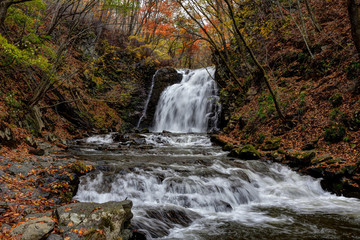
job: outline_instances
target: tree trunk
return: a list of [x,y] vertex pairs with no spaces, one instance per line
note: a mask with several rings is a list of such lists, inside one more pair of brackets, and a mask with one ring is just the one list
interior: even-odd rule
[[264,81],[271,95],[277,112],[280,118],[283,122],[286,122],[287,120],[283,114],[278,103],[276,95],[272,88],[270,84],[269,78],[264,68],[257,59],[254,53],[250,47],[247,43],[244,37],[240,31],[236,21],[232,6],[231,5],[229,1],[230,0],[225,0],[226,5],[227,4],[229,12],[229,15],[232,21],[233,26],[234,24],[234,29],[236,33],[239,37],[250,55],[256,66],[257,66],[261,73]]
[[348,8],[351,25],[352,33],[353,40],[358,53],[360,53],[360,0],[348,0]]
[[7,11],[11,4],[7,1],[1,1],[0,4],[0,33],[4,33],[5,31],[5,24],[4,26],[5,19],[7,15]]

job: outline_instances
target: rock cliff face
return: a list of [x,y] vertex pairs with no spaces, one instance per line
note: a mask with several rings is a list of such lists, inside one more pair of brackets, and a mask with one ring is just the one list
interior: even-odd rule
[[[176,83],[179,83],[182,79],[182,75],[178,73],[175,69],[168,67],[166,67],[158,70],[155,76],[154,86],[151,98],[150,99],[146,115],[142,122],[141,121],[140,127],[148,127],[152,126],[154,114],[155,113],[157,104],[159,100],[161,94],[164,90],[166,88]],[[151,90],[149,89],[148,88],[147,93]],[[146,100],[145,98],[144,101]]]

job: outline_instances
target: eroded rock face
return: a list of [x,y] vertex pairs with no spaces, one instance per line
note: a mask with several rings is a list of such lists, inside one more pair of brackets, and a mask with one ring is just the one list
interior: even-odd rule
[[18,226],[11,231],[11,235],[15,237],[17,236],[21,236],[20,240],[38,240],[43,239],[49,235],[50,233],[54,228],[55,222],[49,217],[40,217],[42,218],[38,218],[30,220]]
[[168,67],[164,67],[166,68],[159,69],[156,74],[155,79],[154,86],[151,98],[150,99],[147,111],[146,118],[144,118],[141,124],[141,126],[148,127],[148,126],[152,126],[153,117],[155,113],[156,107],[159,100],[161,94],[164,90],[166,88],[169,86],[173,85],[173,84],[181,82],[182,78],[182,74],[179,74],[175,69]]
[[75,229],[81,229],[81,233],[87,232],[86,236],[94,235],[94,237],[102,235],[108,240],[117,239],[121,239],[125,240],[131,238],[131,232],[125,228],[127,228],[133,215],[131,212],[132,202],[128,200],[120,202],[109,202],[101,204],[95,203],[76,203],[60,207],[55,211],[59,221],[59,228],[63,229],[64,233],[64,237],[68,236],[72,239],[81,239],[81,234],[76,234]]

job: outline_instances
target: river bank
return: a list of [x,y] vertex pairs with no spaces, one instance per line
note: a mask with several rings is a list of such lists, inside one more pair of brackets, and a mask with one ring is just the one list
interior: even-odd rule
[[111,202],[106,204],[80,203],[72,199],[77,191],[81,176],[96,169],[88,162],[78,160],[66,150],[69,146],[62,144],[52,144],[44,140],[36,139],[33,143],[37,145],[37,149],[31,148],[27,143],[20,144],[14,149],[6,147],[0,149],[0,221],[0,239],[27,239],[31,240],[42,239],[58,240],[63,239],[74,239],[99,238],[114,239],[118,236],[128,240],[133,234],[128,228],[132,215],[131,211],[132,201]]

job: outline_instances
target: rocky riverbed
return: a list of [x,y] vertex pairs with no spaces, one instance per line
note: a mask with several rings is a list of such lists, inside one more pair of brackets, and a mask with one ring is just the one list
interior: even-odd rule
[[229,151],[230,156],[245,159],[257,159],[268,160],[286,165],[303,174],[309,175],[315,178],[320,178],[322,188],[335,194],[341,196],[360,198],[360,176],[359,172],[360,168],[360,160],[353,164],[349,164],[343,159],[334,157],[329,154],[319,154],[313,145],[317,143],[310,143],[305,146],[303,150],[299,151],[291,150],[285,151],[281,149],[280,145],[281,139],[277,138],[265,142],[261,145],[254,146],[250,144],[244,145],[238,145],[222,135],[218,135],[212,135],[211,139],[215,143],[221,146],[224,151]]

